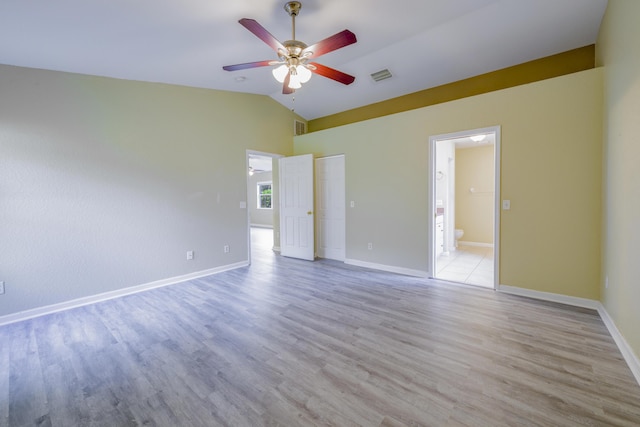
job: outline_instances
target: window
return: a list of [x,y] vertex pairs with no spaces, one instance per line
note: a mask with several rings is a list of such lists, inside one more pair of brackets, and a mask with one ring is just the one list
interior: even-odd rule
[[272,182],[261,182],[263,183],[258,183],[257,188],[257,209],[272,209]]

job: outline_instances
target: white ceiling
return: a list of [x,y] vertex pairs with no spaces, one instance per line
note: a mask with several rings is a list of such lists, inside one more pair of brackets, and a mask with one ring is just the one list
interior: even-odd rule
[[[357,76],[354,84],[347,86],[316,75],[292,96],[281,95],[281,85],[274,80],[268,67],[232,72],[223,71],[221,66],[277,58],[271,49],[237,22],[242,17],[255,19],[281,41],[291,39],[291,20],[283,8],[283,0],[46,0],[3,0],[0,4],[0,63],[12,65],[137,80],[268,95],[307,119],[312,119],[473,76],[595,43],[608,0],[303,0],[301,13],[296,20],[296,38],[310,45],[346,28],[357,34],[358,43],[317,58],[317,62]],[[374,83],[369,74],[387,68],[393,73],[392,79]]]
[[272,172],[272,159],[271,157],[255,155],[249,155],[249,165],[254,171],[259,172]]

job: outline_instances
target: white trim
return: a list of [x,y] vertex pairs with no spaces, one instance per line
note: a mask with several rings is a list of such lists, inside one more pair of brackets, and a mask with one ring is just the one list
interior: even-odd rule
[[639,385],[640,385],[640,360],[618,329],[613,320],[608,313],[603,305],[599,303],[598,312],[604,323],[618,347]]
[[276,252],[280,252],[281,251],[280,246],[274,246],[273,245],[272,250]]
[[468,130],[445,134],[433,135],[429,137],[429,175],[428,198],[429,216],[428,220],[429,226],[429,232],[428,236],[429,242],[428,272],[429,277],[435,278],[436,258],[434,229],[435,230],[435,215],[436,208],[435,203],[436,191],[435,187],[436,175],[436,145],[437,141],[455,139],[480,133],[491,133],[495,134],[494,149],[494,241],[493,249],[494,277],[492,289],[498,289],[500,281],[499,273],[500,247],[501,199],[501,126],[496,125],[483,128]]
[[461,246],[479,247],[494,248],[494,244],[488,243],[477,242],[465,241],[458,241],[458,245]]
[[401,267],[387,265],[374,263],[352,259],[345,259],[343,263],[347,264],[367,268],[395,273],[405,275],[417,277],[425,278],[429,276],[427,272],[419,270],[409,269]]
[[0,317],[0,326],[50,314],[113,299],[132,294],[179,283],[239,268],[245,267],[249,265],[249,261],[243,261],[236,263],[222,266],[156,281],[90,296],[50,305],[27,310]]
[[618,329],[615,323],[606,310],[604,306],[600,301],[545,292],[504,285],[499,285],[498,290],[500,292],[554,302],[596,310],[604,323],[630,369],[639,386],[640,384],[640,360]]
[[504,293],[527,297],[547,301],[560,303],[573,306],[598,310],[598,306],[600,305],[599,301],[583,298],[575,297],[552,293],[533,290],[500,284],[497,290]]

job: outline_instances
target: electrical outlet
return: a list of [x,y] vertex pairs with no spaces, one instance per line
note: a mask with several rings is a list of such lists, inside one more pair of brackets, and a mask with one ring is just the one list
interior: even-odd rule
[[5,292],[5,285],[4,281],[0,281],[0,295],[4,294]]
[[224,253],[230,253],[230,246],[228,245],[224,245],[223,249],[224,251]]
[[368,250],[372,250],[373,249],[373,245],[372,243],[368,243],[367,248]]
[[187,251],[187,260],[193,260],[194,256],[194,251]]

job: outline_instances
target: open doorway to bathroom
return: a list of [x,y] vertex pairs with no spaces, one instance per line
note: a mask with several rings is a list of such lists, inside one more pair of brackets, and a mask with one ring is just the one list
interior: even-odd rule
[[499,167],[500,127],[490,127],[430,137],[430,198],[430,276],[437,279],[495,289],[498,283],[499,189]]

